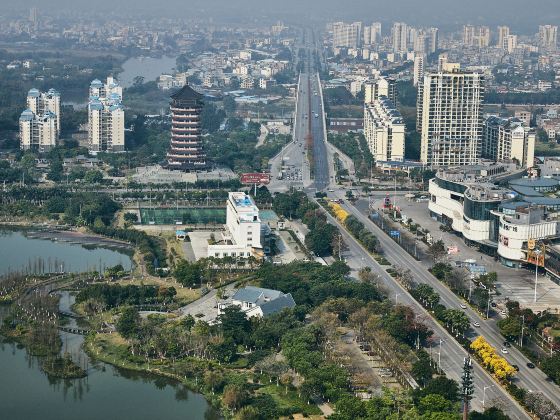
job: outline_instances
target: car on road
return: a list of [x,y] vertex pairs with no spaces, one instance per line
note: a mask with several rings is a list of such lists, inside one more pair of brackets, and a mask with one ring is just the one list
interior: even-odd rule
[[535,367],[535,365],[531,362],[529,362],[528,361],[527,366],[529,369],[534,369]]
[[463,309],[467,309],[467,306],[464,304],[460,304],[460,307]]
[[505,347],[509,347],[507,348],[511,347],[511,343],[507,341],[505,341],[504,343],[503,341],[503,346]]
[[473,326],[478,327],[480,327],[480,323],[475,321],[474,323],[473,321]]
[[505,354],[509,354],[509,353],[508,349],[504,347],[504,348],[501,349],[501,353]]

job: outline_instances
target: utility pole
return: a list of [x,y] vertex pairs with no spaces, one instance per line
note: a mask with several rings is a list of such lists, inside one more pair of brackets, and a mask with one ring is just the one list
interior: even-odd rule
[[524,326],[525,320],[525,316],[523,313],[522,318],[522,326],[521,331],[520,342],[519,344],[521,348],[523,345]]
[[472,376],[472,372],[473,368],[472,365],[472,361],[469,357],[465,357],[464,362],[462,380],[463,409],[463,420],[468,420],[469,406],[469,402],[474,392],[474,388]]

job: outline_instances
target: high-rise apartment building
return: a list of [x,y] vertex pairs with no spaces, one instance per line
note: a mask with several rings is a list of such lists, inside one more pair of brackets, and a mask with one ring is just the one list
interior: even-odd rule
[[378,44],[381,40],[381,23],[375,21],[372,25],[363,27],[363,45],[371,45]]
[[418,30],[414,29],[412,32],[412,44],[414,52],[420,54],[428,54],[429,45],[428,47],[429,40],[428,36],[424,30]]
[[507,162],[516,161],[520,166],[528,168],[534,166],[534,154],[536,134],[533,130],[526,126],[518,118],[512,118],[506,119],[493,116],[486,119],[483,126],[482,157],[494,160],[496,162]]
[[376,161],[403,161],[405,154],[405,127],[404,120],[394,104],[385,96],[380,96],[371,103],[365,104],[364,113],[364,134],[369,148],[373,156]]
[[551,49],[553,50],[557,48],[557,38],[558,26],[550,25],[540,25],[539,28],[539,34],[538,36],[539,46],[544,49]]
[[433,27],[428,30],[429,39],[428,37],[428,53],[432,54],[436,52],[438,50],[439,44],[439,29],[434,27]]
[[45,93],[36,89],[32,89],[28,92],[27,101],[27,108],[32,111],[35,115],[40,116],[49,113],[54,115],[56,122],[56,137],[58,138],[60,134],[60,93],[54,89],[49,89],[49,91]]
[[475,164],[479,161],[482,138],[482,104],[484,93],[484,77],[481,73],[461,71],[459,64],[451,63],[444,63],[441,71],[425,74],[423,82],[418,85],[418,99],[417,103],[418,113],[417,128],[421,133],[421,161],[427,165],[436,166],[463,165]]
[[369,26],[363,26],[363,39],[362,41],[364,45],[373,45],[379,43],[381,40],[381,23],[376,22]]
[[472,47],[484,48],[490,46],[491,33],[489,27],[485,26],[476,27],[472,25],[465,25],[463,28],[463,43],[465,46]]
[[510,28],[507,26],[498,26],[498,34],[497,47],[502,49],[506,49],[505,47],[505,43],[507,38],[510,34]]
[[510,54],[514,52],[514,51],[517,47],[517,42],[518,40],[517,35],[509,34],[504,40],[503,49],[510,53]]
[[119,152],[124,151],[125,141],[125,133],[124,126],[125,121],[124,108],[122,102],[123,97],[122,88],[113,77],[108,77],[105,84],[96,79],[90,85],[89,93],[88,116],[88,143],[89,151],[94,154],[98,152]]
[[55,115],[49,112],[39,116],[35,114],[27,108],[21,115],[19,120],[20,146],[21,150],[33,150],[42,153],[47,152],[57,145],[57,136],[56,119]]
[[396,83],[395,79],[387,78],[380,77],[378,78],[364,83],[365,97],[364,103],[368,104],[372,103],[381,97],[387,97],[391,102],[396,103],[397,96]]
[[195,91],[188,85],[187,85],[171,96],[171,103],[170,107],[172,122],[170,147],[167,154],[168,168],[185,171],[191,171],[206,169],[206,157],[203,150],[201,131],[201,115],[203,107],[203,95]]
[[34,150],[40,152],[45,152],[56,146],[60,135],[60,95],[56,90],[52,89],[45,93],[36,89],[32,89],[28,92],[27,101],[27,108],[21,115],[19,120],[20,138],[20,147],[24,150]]
[[336,22],[332,24],[333,36],[333,47],[338,47],[357,48],[361,45],[362,31],[362,22],[355,22],[350,24],[343,22]]
[[393,51],[397,53],[404,53],[408,51],[408,43],[409,29],[406,23],[399,22],[394,22],[392,29],[392,43]]
[[413,83],[416,88],[423,79],[425,70],[426,59],[426,56],[422,54],[419,54],[415,56],[414,60],[413,79]]

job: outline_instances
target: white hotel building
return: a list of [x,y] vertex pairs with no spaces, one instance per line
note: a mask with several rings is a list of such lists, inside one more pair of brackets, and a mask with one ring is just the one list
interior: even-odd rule
[[221,258],[225,257],[242,258],[247,258],[252,256],[256,258],[262,258],[263,254],[262,237],[262,226],[259,214],[259,210],[251,197],[243,192],[230,192],[228,196],[226,214],[226,231],[222,234],[222,238],[217,243],[208,246],[208,257]]

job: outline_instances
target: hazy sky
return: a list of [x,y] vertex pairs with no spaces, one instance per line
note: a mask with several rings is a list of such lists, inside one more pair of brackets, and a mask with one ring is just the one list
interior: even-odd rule
[[[156,15],[190,16],[204,12],[215,16],[216,20],[236,18],[249,20],[260,17],[273,18],[277,16],[286,19],[290,17],[303,21],[316,18],[321,20],[354,19],[389,22],[395,20],[401,20],[414,24],[431,24],[443,26],[459,25],[467,22],[493,25],[508,24],[521,30],[527,30],[541,23],[560,23],[560,0],[327,0],[93,0],[49,0],[49,9],[53,10],[57,7],[86,10],[90,8],[114,10],[114,12],[132,14],[137,10],[148,11]],[[17,3],[20,8],[35,5],[40,9],[44,4],[42,0],[21,0]]]

